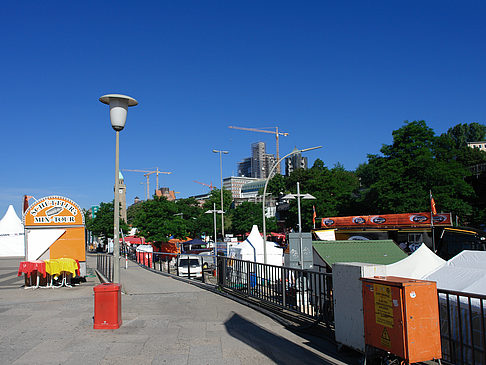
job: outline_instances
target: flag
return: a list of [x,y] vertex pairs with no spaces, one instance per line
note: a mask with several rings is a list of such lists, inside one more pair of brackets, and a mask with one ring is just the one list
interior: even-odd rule
[[430,194],[430,198],[431,208],[431,212],[433,215],[437,215],[436,207],[435,205],[435,201],[433,197],[431,191]]
[[29,205],[28,201],[32,198],[34,197],[32,196],[24,195],[23,204],[23,212],[24,214],[27,209],[28,209]]
[[313,215],[312,219],[314,230],[315,228],[315,224],[316,214],[315,207],[313,204]]

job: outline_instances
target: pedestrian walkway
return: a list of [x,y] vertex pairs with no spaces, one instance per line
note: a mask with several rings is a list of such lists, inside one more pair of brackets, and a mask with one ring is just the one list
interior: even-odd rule
[[[137,364],[336,364],[353,363],[354,359],[337,353],[335,345],[319,337],[293,333],[271,318],[240,303],[190,284],[146,270],[131,262],[120,270],[123,289],[122,302],[123,326],[116,330],[93,330],[93,287],[100,283],[96,277],[87,277],[87,282],[72,288],[44,289],[23,289],[23,277],[16,277],[20,259],[0,259],[0,364]],[[95,256],[88,256],[88,268],[94,268],[96,264]]]

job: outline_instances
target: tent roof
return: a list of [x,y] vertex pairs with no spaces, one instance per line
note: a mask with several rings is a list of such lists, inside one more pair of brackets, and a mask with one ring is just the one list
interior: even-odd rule
[[425,280],[437,281],[437,287],[441,289],[486,295],[486,268],[484,264],[486,261],[486,251],[475,251],[465,250],[460,253],[451,259],[444,265],[424,278]]
[[408,256],[391,240],[366,240],[364,241],[350,240],[345,241],[313,241],[313,247],[322,259],[330,266],[337,262],[359,262],[377,264],[392,264]]
[[13,206],[14,205],[9,205],[8,209],[4,216],[0,221],[0,234],[17,233],[24,233],[24,227],[21,220],[17,215]]
[[420,279],[436,270],[446,264],[446,261],[439,257],[424,244],[422,244],[417,250],[407,257],[399,261],[389,265],[386,268],[387,275],[394,276],[400,276],[409,278]]

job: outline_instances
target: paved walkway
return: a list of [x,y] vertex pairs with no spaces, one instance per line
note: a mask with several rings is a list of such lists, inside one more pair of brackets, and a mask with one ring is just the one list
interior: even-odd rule
[[[0,364],[137,364],[318,364],[337,364],[352,363],[352,357],[343,360],[342,354],[337,354],[335,346],[322,338],[293,333],[269,317],[246,306],[193,285],[148,271],[131,262],[127,270],[122,269],[121,278],[125,293],[122,297],[122,327],[116,330],[93,330],[93,287],[99,283],[96,277],[88,277],[87,282],[72,288],[44,289],[24,289],[22,277],[16,277],[20,259],[0,259]],[[88,257],[88,268],[94,268],[96,263],[94,257]]]

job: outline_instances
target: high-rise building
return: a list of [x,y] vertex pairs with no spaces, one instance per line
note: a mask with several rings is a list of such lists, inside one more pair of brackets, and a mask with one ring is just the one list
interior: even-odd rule
[[[298,152],[285,159],[285,176],[289,176],[292,172],[300,168],[305,169],[307,169],[308,165],[307,164],[308,162],[307,157],[303,157],[301,153],[299,152]],[[298,150],[294,147],[294,151]]]
[[246,158],[238,164],[238,176],[241,177],[251,177],[251,164],[252,166],[251,158],[249,157],[247,158]]
[[276,160],[274,154],[266,154],[266,146],[264,142],[256,142],[251,145],[251,151],[252,155],[250,158],[246,158],[238,164],[238,176],[243,177],[248,177],[260,179],[267,178],[269,172]]

